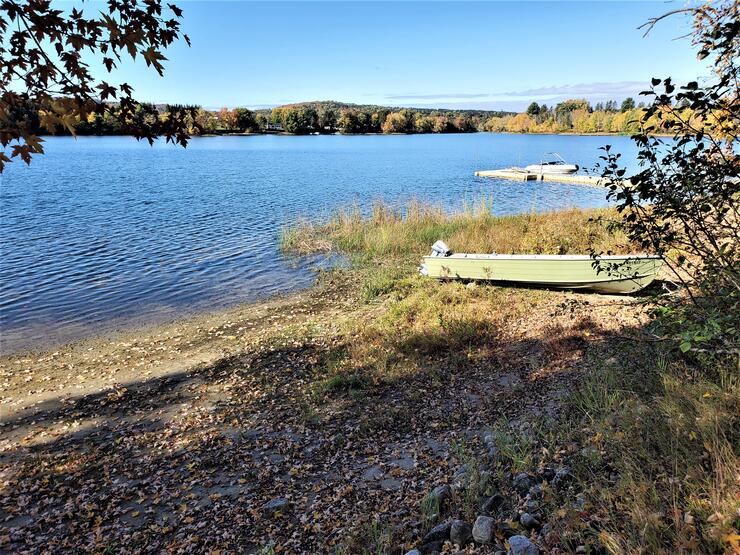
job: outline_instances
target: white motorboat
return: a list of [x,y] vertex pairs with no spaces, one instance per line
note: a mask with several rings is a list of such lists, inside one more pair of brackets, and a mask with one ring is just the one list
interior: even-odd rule
[[[530,173],[541,174],[571,174],[576,172],[579,168],[579,166],[574,164],[568,164],[558,153],[553,152],[549,153],[544,153],[542,161],[538,164],[532,164],[525,167],[525,170]],[[550,155],[550,159],[545,158]]]

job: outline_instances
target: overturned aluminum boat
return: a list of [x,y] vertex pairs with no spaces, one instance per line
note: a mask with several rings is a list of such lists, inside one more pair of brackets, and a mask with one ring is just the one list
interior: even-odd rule
[[[576,172],[579,168],[579,166],[574,164],[568,164],[557,152],[553,152],[549,153],[544,153],[542,161],[538,164],[533,164],[529,165],[524,168],[528,173],[543,174],[571,174]],[[550,156],[551,160],[545,160],[546,156]]]
[[654,280],[663,264],[662,257],[649,255],[626,255],[593,257],[586,255],[513,255],[452,253],[442,241],[438,241],[433,247],[432,255],[423,257],[421,273],[432,278],[445,279],[479,280],[516,283],[537,286],[572,289],[587,289],[604,293],[630,293],[638,291],[649,285]]

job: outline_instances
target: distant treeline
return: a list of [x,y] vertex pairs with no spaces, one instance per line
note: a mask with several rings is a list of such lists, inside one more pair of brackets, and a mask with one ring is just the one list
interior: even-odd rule
[[[613,101],[591,105],[586,99],[571,99],[549,107],[544,104],[533,103],[522,113],[475,110],[442,110],[411,108],[391,108],[373,105],[356,105],[327,101],[286,105],[264,110],[250,110],[246,108],[207,110],[197,106],[188,107],[191,134],[258,133],[323,134],[406,133],[467,133],[481,131],[523,133],[617,133],[630,134],[639,131],[643,108],[630,97],[619,104]],[[116,115],[91,113],[86,119],[72,123],[76,133],[80,135],[116,135],[127,134]],[[163,120],[182,110],[183,106],[142,104],[134,117]],[[30,128],[38,128],[39,116],[30,108],[26,114],[19,114]],[[688,106],[683,113],[687,117],[692,117]],[[68,129],[59,128],[58,134],[69,133]]]
[[[293,134],[331,134],[335,133],[352,134],[379,133],[446,133],[475,132],[481,129],[482,122],[491,117],[505,117],[513,112],[432,110],[422,109],[392,108],[368,105],[350,105],[331,102],[314,102],[281,106],[268,110],[251,111],[245,108],[223,109],[212,111],[197,107],[191,128],[192,134],[249,133],[281,132]],[[94,134],[98,135],[117,134],[121,132],[120,125],[112,115],[91,114],[87,120],[76,124],[76,131],[80,134]],[[168,106],[149,106],[146,112],[151,112],[152,108],[158,110],[159,117],[166,118],[168,113],[176,107]]]
[[534,102],[528,108],[525,112],[513,115],[495,116],[489,118],[483,123],[482,130],[496,132],[529,133],[615,133],[632,134],[639,131],[644,105],[636,105],[633,98],[627,98],[620,105],[615,101],[600,102],[593,106],[586,99],[572,99],[559,103],[552,107]]

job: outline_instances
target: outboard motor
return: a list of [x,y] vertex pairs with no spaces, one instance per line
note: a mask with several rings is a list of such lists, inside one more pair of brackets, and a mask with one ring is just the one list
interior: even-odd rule
[[[451,255],[452,253],[451,249],[441,240],[438,240],[433,244],[432,249],[431,256],[440,257],[446,257]],[[425,264],[421,264],[419,271],[422,276],[428,276],[428,271]]]
[[452,253],[451,249],[442,240],[438,240],[433,244],[431,256],[440,256],[445,257],[451,255]]

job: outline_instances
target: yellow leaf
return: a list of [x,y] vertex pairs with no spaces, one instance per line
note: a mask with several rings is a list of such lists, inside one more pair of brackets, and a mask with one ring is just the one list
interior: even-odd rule
[[740,534],[734,533],[730,533],[724,538],[732,547],[734,551],[740,550]]

